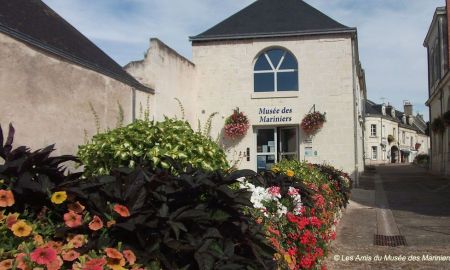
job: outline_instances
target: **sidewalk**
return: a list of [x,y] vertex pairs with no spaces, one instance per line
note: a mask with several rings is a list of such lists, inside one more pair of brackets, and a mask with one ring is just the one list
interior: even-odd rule
[[[376,168],[376,171],[368,171],[361,177],[359,186],[352,191],[352,198],[337,228],[337,239],[332,245],[330,253],[326,262],[328,269],[450,269],[450,210],[443,208],[450,208],[450,182],[429,175],[421,168],[409,166],[382,166]],[[374,234],[391,235],[400,235],[405,237],[407,246],[392,247],[378,246],[374,245]],[[447,257],[429,257],[434,255]],[[437,261],[443,258],[447,261]]]

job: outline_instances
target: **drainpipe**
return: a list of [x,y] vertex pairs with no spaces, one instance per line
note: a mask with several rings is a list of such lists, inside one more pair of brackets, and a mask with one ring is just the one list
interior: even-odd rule
[[132,104],[132,111],[131,115],[132,117],[132,121],[133,123],[136,119],[136,90],[133,86],[131,93],[132,92],[131,94],[132,96],[131,100]]
[[[381,154],[383,151],[382,147],[383,143],[382,145],[383,141],[383,120],[382,120],[383,118],[381,117],[381,127],[380,125],[381,132],[380,136],[381,140],[380,138]],[[382,157],[383,158],[383,154],[381,155]],[[383,161],[385,160],[381,160]]]
[[353,105],[354,123],[354,155],[355,183],[357,187],[359,184],[359,178],[358,157],[358,120],[356,106],[355,107],[356,101],[356,96],[357,84],[355,76],[356,66],[355,62],[356,60],[356,37],[357,39],[356,33],[352,35],[351,43],[352,42],[352,66],[353,88],[353,102],[352,107]]

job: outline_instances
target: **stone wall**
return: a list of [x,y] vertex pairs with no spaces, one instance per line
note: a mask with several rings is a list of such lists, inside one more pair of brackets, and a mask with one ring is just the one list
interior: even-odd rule
[[[37,49],[14,39],[4,34],[0,34],[0,123],[5,131],[10,121],[16,129],[15,146],[26,145],[36,149],[55,143],[58,154],[75,154],[79,144],[83,143],[85,138],[84,129],[89,136],[96,134],[96,127],[93,115],[90,109],[89,102],[91,103],[99,117],[101,129],[111,128],[116,126],[118,111],[118,101],[124,109],[124,123],[131,122],[133,115],[133,91],[130,86],[104,75],[87,69]],[[136,91],[137,102],[147,99],[147,93]]]
[[162,120],[165,116],[181,118],[180,106],[175,98],[179,99],[186,110],[186,119],[195,122],[194,114],[196,106],[196,101],[194,93],[195,87],[195,65],[191,62],[157,39],[151,39],[149,48],[143,60],[132,62],[125,66],[125,70],[141,82],[155,89],[155,98],[151,105],[152,114],[156,120]]

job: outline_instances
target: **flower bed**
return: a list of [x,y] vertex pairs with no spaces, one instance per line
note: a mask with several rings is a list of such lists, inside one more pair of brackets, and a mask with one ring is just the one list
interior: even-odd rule
[[350,193],[351,181],[348,175],[329,166],[316,165],[292,161],[283,161],[275,166],[272,172],[267,172],[258,177],[251,177],[242,182],[241,186],[254,192],[251,199],[254,207],[251,211],[255,218],[265,226],[267,234],[273,246],[277,251],[275,256],[281,269],[309,269],[326,268],[321,263],[327,254],[330,241],[335,239],[336,234],[335,227],[340,217],[341,209],[347,205]]
[[327,254],[329,242],[335,237],[335,227],[342,207],[346,206],[350,193],[351,182],[347,175],[329,166],[315,165],[292,161],[284,161],[276,165],[273,170],[259,174],[246,170],[231,173],[186,167],[183,162],[161,157],[158,163],[167,162],[168,168],[157,166],[152,162],[152,157],[141,161],[132,168],[112,168],[108,175],[88,176],[78,173],[68,174],[61,165],[68,161],[79,161],[75,156],[51,156],[54,149],[50,146],[34,152],[25,147],[20,147],[13,150],[12,143],[14,131],[11,127],[6,143],[0,127],[0,156],[5,162],[0,167],[0,269],[66,269],[83,270],[118,269],[276,269],[298,269],[316,269],[322,266],[322,260]]

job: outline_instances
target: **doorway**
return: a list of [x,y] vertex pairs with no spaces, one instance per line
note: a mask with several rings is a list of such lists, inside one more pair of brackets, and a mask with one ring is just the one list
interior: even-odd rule
[[392,146],[391,151],[391,163],[398,163],[399,154],[399,150],[396,146]]
[[271,169],[275,163],[285,159],[290,160],[299,160],[298,150],[299,146],[298,127],[265,127],[256,129],[257,157],[257,170],[258,172]]

